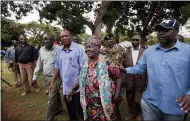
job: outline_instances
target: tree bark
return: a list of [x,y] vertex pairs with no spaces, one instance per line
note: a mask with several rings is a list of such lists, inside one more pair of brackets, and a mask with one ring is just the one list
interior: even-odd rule
[[94,24],[95,31],[91,33],[94,34],[96,34],[100,39],[101,33],[101,31],[103,23],[103,17],[104,17],[111,2],[112,1],[102,1],[100,11],[99,9],[99,13],[96,18]]
[[150,29],[149,31],[148,26],[154,16],[155,11],[157,8],[158,4],[155,3],[157,2],[152,1],[150,5],[150,8],[147,16],[144,16],[141,21],[142,21],[143,29],[141,32],[141,47],[145,47],[145,43],[147,40],[146,41],[146,36],[150,33]]

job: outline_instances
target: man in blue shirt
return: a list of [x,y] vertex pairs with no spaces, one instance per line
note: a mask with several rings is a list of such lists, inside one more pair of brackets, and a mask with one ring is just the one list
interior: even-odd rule
[[150,47],[144,52],[136,66],[125,69],[120,64],[120,69],[128,74],[142,74],[147,71],[148,73],[148,80],[149,80],[147,88],[144,93],[141,102],[142,112],[142,116],[143,120],[183,120],[184,116],[184,113],[190,113],[190,46],[187,44],[181,42],[175,38],[178,33],[179,29],[179,22],[174,19],[166,19],[159,24],[155,26],[155,30],[157,31],[157,35],[159,43],[154,45]]
[[13,72],[14,77],[15,87],[17,87],[21,85],[22,84],[21,77],[19,69],[19,67],[16,63],[15,65],[15,48],[17,47],[18,41],[19,40],[12,40],[12,46],[9,48],[7,50],[5,54],[5,60],[9,69]]
[[79,90],[76,90],[71,99],[68,98],[68,95],[72,89],[73,85],[77,84],[77,81],[79,78],[80,71],[83,64],[87,57],[84,49],[78,44],[72,41],[71,36],[71,34],[69,30],[65,30],[61,32],[61,39],[63,43],[63,49],[60,50],[57,55],[56,58],[54,71],[52,79],[50,83],[50,87],[49,88],[51,92],[54,88],[54,82],[58,76],[59,74],[61,77],[63,86],[63,90],[64,100],[66,104],[67,108],[70,118],[70,120],[78,120],[77,113],[82,117],[83,117],[83,114],[82,109],[80,103],[80,97]]

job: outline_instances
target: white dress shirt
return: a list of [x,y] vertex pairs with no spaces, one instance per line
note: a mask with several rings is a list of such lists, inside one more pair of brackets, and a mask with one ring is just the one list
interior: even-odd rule
[[135,66],[137,62],[137,60],[139,53],[139,49],[135,50],[132,48],[132,53],[133,65]]

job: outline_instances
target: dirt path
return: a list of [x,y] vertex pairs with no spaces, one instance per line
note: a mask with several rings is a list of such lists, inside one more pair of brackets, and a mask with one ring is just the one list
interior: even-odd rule
[[23,112],[22,108],[17,105],[19,103],[13,100],[9,100],[9,97],[8,97],[12,91],[11,89],[4,89],[2,93],[2,98],[3,96],[2,103],[2,120],[23,120],[27,118],[23,115],[24,110]]

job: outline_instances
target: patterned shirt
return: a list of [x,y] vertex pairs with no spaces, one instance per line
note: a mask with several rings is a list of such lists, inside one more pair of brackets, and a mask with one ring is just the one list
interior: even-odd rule
[[109,49],[111,48],[107,48],[100,53],[104,55],[105,55],[110,64],[112,64],[112,66],[115,66],[119,63],[121,63],[121,61],[124,56],[124,52],[125,50],[120,46],[116,44],[115,44],[113,48]]

